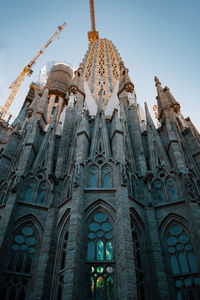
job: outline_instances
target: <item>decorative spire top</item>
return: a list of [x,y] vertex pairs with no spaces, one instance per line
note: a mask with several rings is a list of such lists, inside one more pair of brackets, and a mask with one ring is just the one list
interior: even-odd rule
[[99,34],[97,30],[96,32],[95,17],[94,2],[94,0],[89,0],[90,8],[91,25],[91,30],[92,31],[88,32],[88,39],[91,44],[94,41],[99,39]]
[[154,76],[154,80],[156,84],[157,87],[157,84],[161,84],[157,76]]

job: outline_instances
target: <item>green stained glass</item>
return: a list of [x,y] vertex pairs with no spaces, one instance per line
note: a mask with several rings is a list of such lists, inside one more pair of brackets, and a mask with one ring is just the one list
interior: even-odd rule
[[100,222],[104,222],[106,219],[106,217],[104,213],[97,213],[94,218],[96,220],[94,221]]
[[24,242],[25,240],[23,236],[21,235],[17,235],[15,238],[15,242],[19,244],[25,243]]
[[22,231],[22,232],[25,236],[29,236],[33,234],[33,229],[31,227],[25,226]]
[[93,277],[90,278],[91,282],[91,292],[93,296],[94,294],[94,281]]
[[183,245],[182,244],[178,244],[177,243],[176,248],[178,251],[182,251],[183,249]]
[[101,237],[105,234],[101,231],[98,231],[97,234],[98,237]]
[[97,260],[103,260],[104,258],[104,244],[102,240],[98,240],[97,245]]
[[171,245],[169,246],[174,245],[175,245],[177,241],[178,240],[174,237],[170,236],[167,240],[168,245]]
[[173,235],[177,235],[181,233],[182,231],[181,227],[177,225],[175,225],[170,228],[170,233]]
[[94,272],[94,267],[89,266],[88,269],[89,272],[92,273]]
[[95,223],[91,223],[89,227],[89,229],[93,231],[97,231],[99,228],[99,224]]
[[15,251],[19,250],[19,246],[15,244],[13,246],[12,244],[12,249]]
[[87,255],[88,260],[94,260],[95,256],[94,258],[95,254],[94,256],[95,252],[95,246],[93,242],[89,242],[88,244],[88,248]]
[[110,241],[106,243],[106,260],[112,260],[113,258],[113,250],[112,241],[111,243]]
[[169,253],[172,254],[175,252],[175,248],[174,247],[170,247],[168,250]]
[[189,270],[187,261],[185,253],[182,253],[182,252],[178,255],[180,266],[183,274],[184,273],[189,273]]
[[26,239],[26,243],[30,246],[32,246],[36,244],[36,240],[35,237],[29,237]]
[[188,278],[184,280],[184,283],[186,287],[192,286],[192,279],[190,278]]
[[101,227],[102,229],[102,230],[106,231],[110,231],[112,227],[109,223],[105,222],[107,223],[103,223]]
[[35,248],[32,247],[28,249],[28,250],[30,254],[34,254],[35,252]]
[[191,251],[192,249],[192,245],[191,244],[187,244],[185,247],[185,248],[187,251]]
[[98,273],[103,273],[104,269],[103,267],[98,267],[97,270]]
[[178,264],[177,257],[174,255],[173,254],[170,258],[170,261],[173,274],[179,274],[180,272],[179,265]]
[[22,244],[20,248],[23,252],[24,251],[28,248],[27,245],[23,244],[23,246]]
[[198,277],[197,276],[194,280],[194,282],[196,285],[200,285],[200,278]]
[[104,284],[103,277],[98,277],[97,281],[96,282],[96,295],[97,297],[105,295],[104,294]]
[[109,233],[105,233],[107,234],[105,235],[107,239],[111,239],[112,237],[112,233],[108,232]]
[[183,286],[183,282],[180,280],[178,280],[175,282],[176,286],[176,287],[181,288]]
[[110,300],[114,299],[114,288],[113,279],[110,275],[107,279],[106,285],[107,293],[107,299]]
[[179,238],[179,241],[183,243],[187,243],[189,241],[189,237],[185,234],[181,234]]
[[92,232],[88,234],[88,237],[91,239],[95,238],[95,234]]
[[198,272],[198,267],[194,254],[190,252],[188,255],[188,259],[190,267],[193,273],[194,272]]

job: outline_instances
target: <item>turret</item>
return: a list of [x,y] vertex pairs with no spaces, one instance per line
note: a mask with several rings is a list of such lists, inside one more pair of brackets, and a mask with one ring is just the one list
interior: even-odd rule
[[135,93],[134,88],[134,86],[128,74],[128,69],[125,68],[123,63],[121,63],[120,66],[120,75],[119,90],[118,94],[120,106],[123,105],[124,111],[126,116],[130,137],[131,142],[137,170],[140,175],[143,176],[145,175],[147,169],[146,164],[142,142],[140,127],[140,124],[138,116],[138,111]]
[[123,62],[121,62],[120,65],[120,75],[119,88],[118,97],[123,91],[130,92],[132,93],[134,90],[134,85],[131,80],[128,73],[128,69],[126,68],[125,67]]

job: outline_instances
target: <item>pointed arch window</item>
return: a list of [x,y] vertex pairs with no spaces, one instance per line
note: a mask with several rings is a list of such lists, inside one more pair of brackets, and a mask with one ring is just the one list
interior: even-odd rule
[[43,182],[43,183],[40,184],[38,190],[37,198],[36,199],[36,203],[42,204],[45,203],[47,193],[48,189],[48,188],[47,184]]
[[131,224],[132,238],[133,248],[134,258],[136,269],[137,289],[138,295],[138,299],[141,300],[146,299],[145,294],[146,294],[145,287],[145,279],[144,254],[143,256],[144,250],[142,244],[142,238],[141,234],[136,227],[132,217],[131,218]]
[[25,193],[25,199],[23,199],[27,202],[32,202],[33,200],[34,194],[36,190],[37,184],[35,180],[32,180],[28,181],[27,185],[27,189]]
[[63,299],[62,298],[62,294],[64,279],[64,275],[66,264],[67,249],[68,239],[68,225],[67,227],[61,240],[61,249],[59,248],[60,249],[59,258],[58,270],[57,277],[57,295],[56,299],[59,300]]
[[98,171],[97,168],[93,167],[92,167],[89,172],[89,187],[92,188],[96,188],[97,186]]
[[111,171],[109,167],[104,167],[102,170],[102,187],[105,188],[110,188],[112,184],[111,183]]
[[99,211],[91,218],[88,227],[87,259],[86,263],[87,265],[87,292],[86,290],[87,299],[101,299],[110,300],[114,299],[114,265],[113,232],[113,228],[112,224],[104,212]]
[[6,201],[6,195],[8,187],[8,184],[5,184],[1,187],[0,192],[0,205],[3,205]]
[[158,203],[163,203],[165,200],[164,194],[163,183],[162,185],[161,181],[155,181],[154,184],[154,188],[156,196],[157,202]]
[[181,224],[174,222],[168,226],[166,236],[165,243],[168,255],[169,263],[171,271],[173,281],[177,296],[177,299],[185,299],[186,296],[190,294],[191,299],[195,299],[196,288],[200,286],[200,279],[198,271],[198,267],[195,255],[194,250],[189,233],[185,229]]
[[178,201],[178,196],[177,191],[176,184],[174,180],[175,179],[170,178],[167,180],[167,184],[166,182],[169,197],[170,201]]
[[195,183],[191,177],[190,175],[188,178],[185,178],[185,182],[186,188],[191,199],[191,200],[195,200],[199,198],[199,194]]
[[[14,233],[13,238],[11,242],[9,253],[9,259],[3,282],[2,282],[0,290],[1,299],[10,299],[14,300],[21,299],[25,299],[25,295],[28,290],[28,286],[32,276],[32,266],[35,255],[38,245],[38,237],[36,232],[34,228],[31,224],[24,224],[17,229]],[[16,281],[17,283],[17,291],[16,288]]]

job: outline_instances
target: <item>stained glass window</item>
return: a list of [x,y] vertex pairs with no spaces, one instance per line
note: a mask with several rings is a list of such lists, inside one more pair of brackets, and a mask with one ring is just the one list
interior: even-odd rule
[[113,258],[113,247],[111,242],[110,241],[106,243],[106,260],[112,260]]
[[113,279],[110,275],[107,279],[107,284],[106,282],[107,286],[106,289],[107,287],[107,299],[109,300],[113,299],[114,293],[113,286],[114,288],[113,283]]
[[108,168],[104,168],[106,169],[103,169],[103,187],[106,188],[112,187],[111,186],[111,177],[110,179],[111,174],[109,173],[111,173],[109,169]]
[[87,256],[88,260],[94,260],[95,258],[95,246],[94,242],[91,242],[91,240],[88,244],[88,252]]
[[[177,294],[177,299],[186,299],[182,297],[186,291],[187,287],[191,286],[195,287],[195,285],[200,285],[200,277],[199,280],[199,284],[195,283],[195,272],[198,273],[198,266],[193,251],[193,247],[191,243],[189,234],[185,230],[180,224],[173,223],[169,227],[167,232],[166,243],[170,264],[172,275],[176,275],[175,287]],[[191,298],[195,292],[191,289]],[[187,275],[192,273],[192,275]]]
[[103,260],[104,258],[104,244],[102,240],[98,240],[97,243],[97,255],[96,256],[97,260]]
[[37,242],[37,240],[34,232],[32,227],[30,226],[25,226],[21,228],[21,230],[15,236],[11,247],[12,251],[12,255],[10,256],[10,260],[8,265],[8,269],[11,270],[19,272],[29,273],[31,268],[32,260],[32,256],[34,255]]
[[34,192],[36,188],[36,182],[34,181],[30,181],[28,184],[28,188],[25,194],[25,201],[27,202],[31,202],[33,199]]
[[169,179],[167,182],[167,186],[169,194],[170,201],[178,201],[178,197],[176,187],[175,181],[173,179]]
[[103,299],[114,300],[114,286],[113,275],[114,271],[113,252],[113,244],[112,237],[113,239],[112,229],[113,231],[112,225],[106,214],[102,212],[98,212],[92,217],[88,226],[88,236],[87,259],[88,268],[87,277],[88,277],[87,284],[87,295],[88,299]]
[[164,198],[163,186],[162,186],[161,182],[157,181],[154,183],[154,186],[158,202],[160,203],[164,202],[165,199]]
[[[21,300],[25,299],[25,291],[31,279],[31,269],[37,245],[37,236],[35,231],[30,223],[20,227],[15,232],[13,238],[10,242],[11,242],[11,246],[9,254],[9,259],[6,272],[5,273],[4,278],[1,282],[0,293],[0,299],[13,299],[11,300],[17,299]],[[6,292],[6,298],[3,297]],[[17,288],[17,296],[16,293],[16,286]]]
[[38,190],[38,194],[36,200],[36,202],[41,204],[45,202],[46,194],[48,189],[46,183],[45,185],[44,183],[40,185]]
[[90,170],[89,179],[89,187],[92,188],[96,188],[97,186],[97,169],[93,168]]

